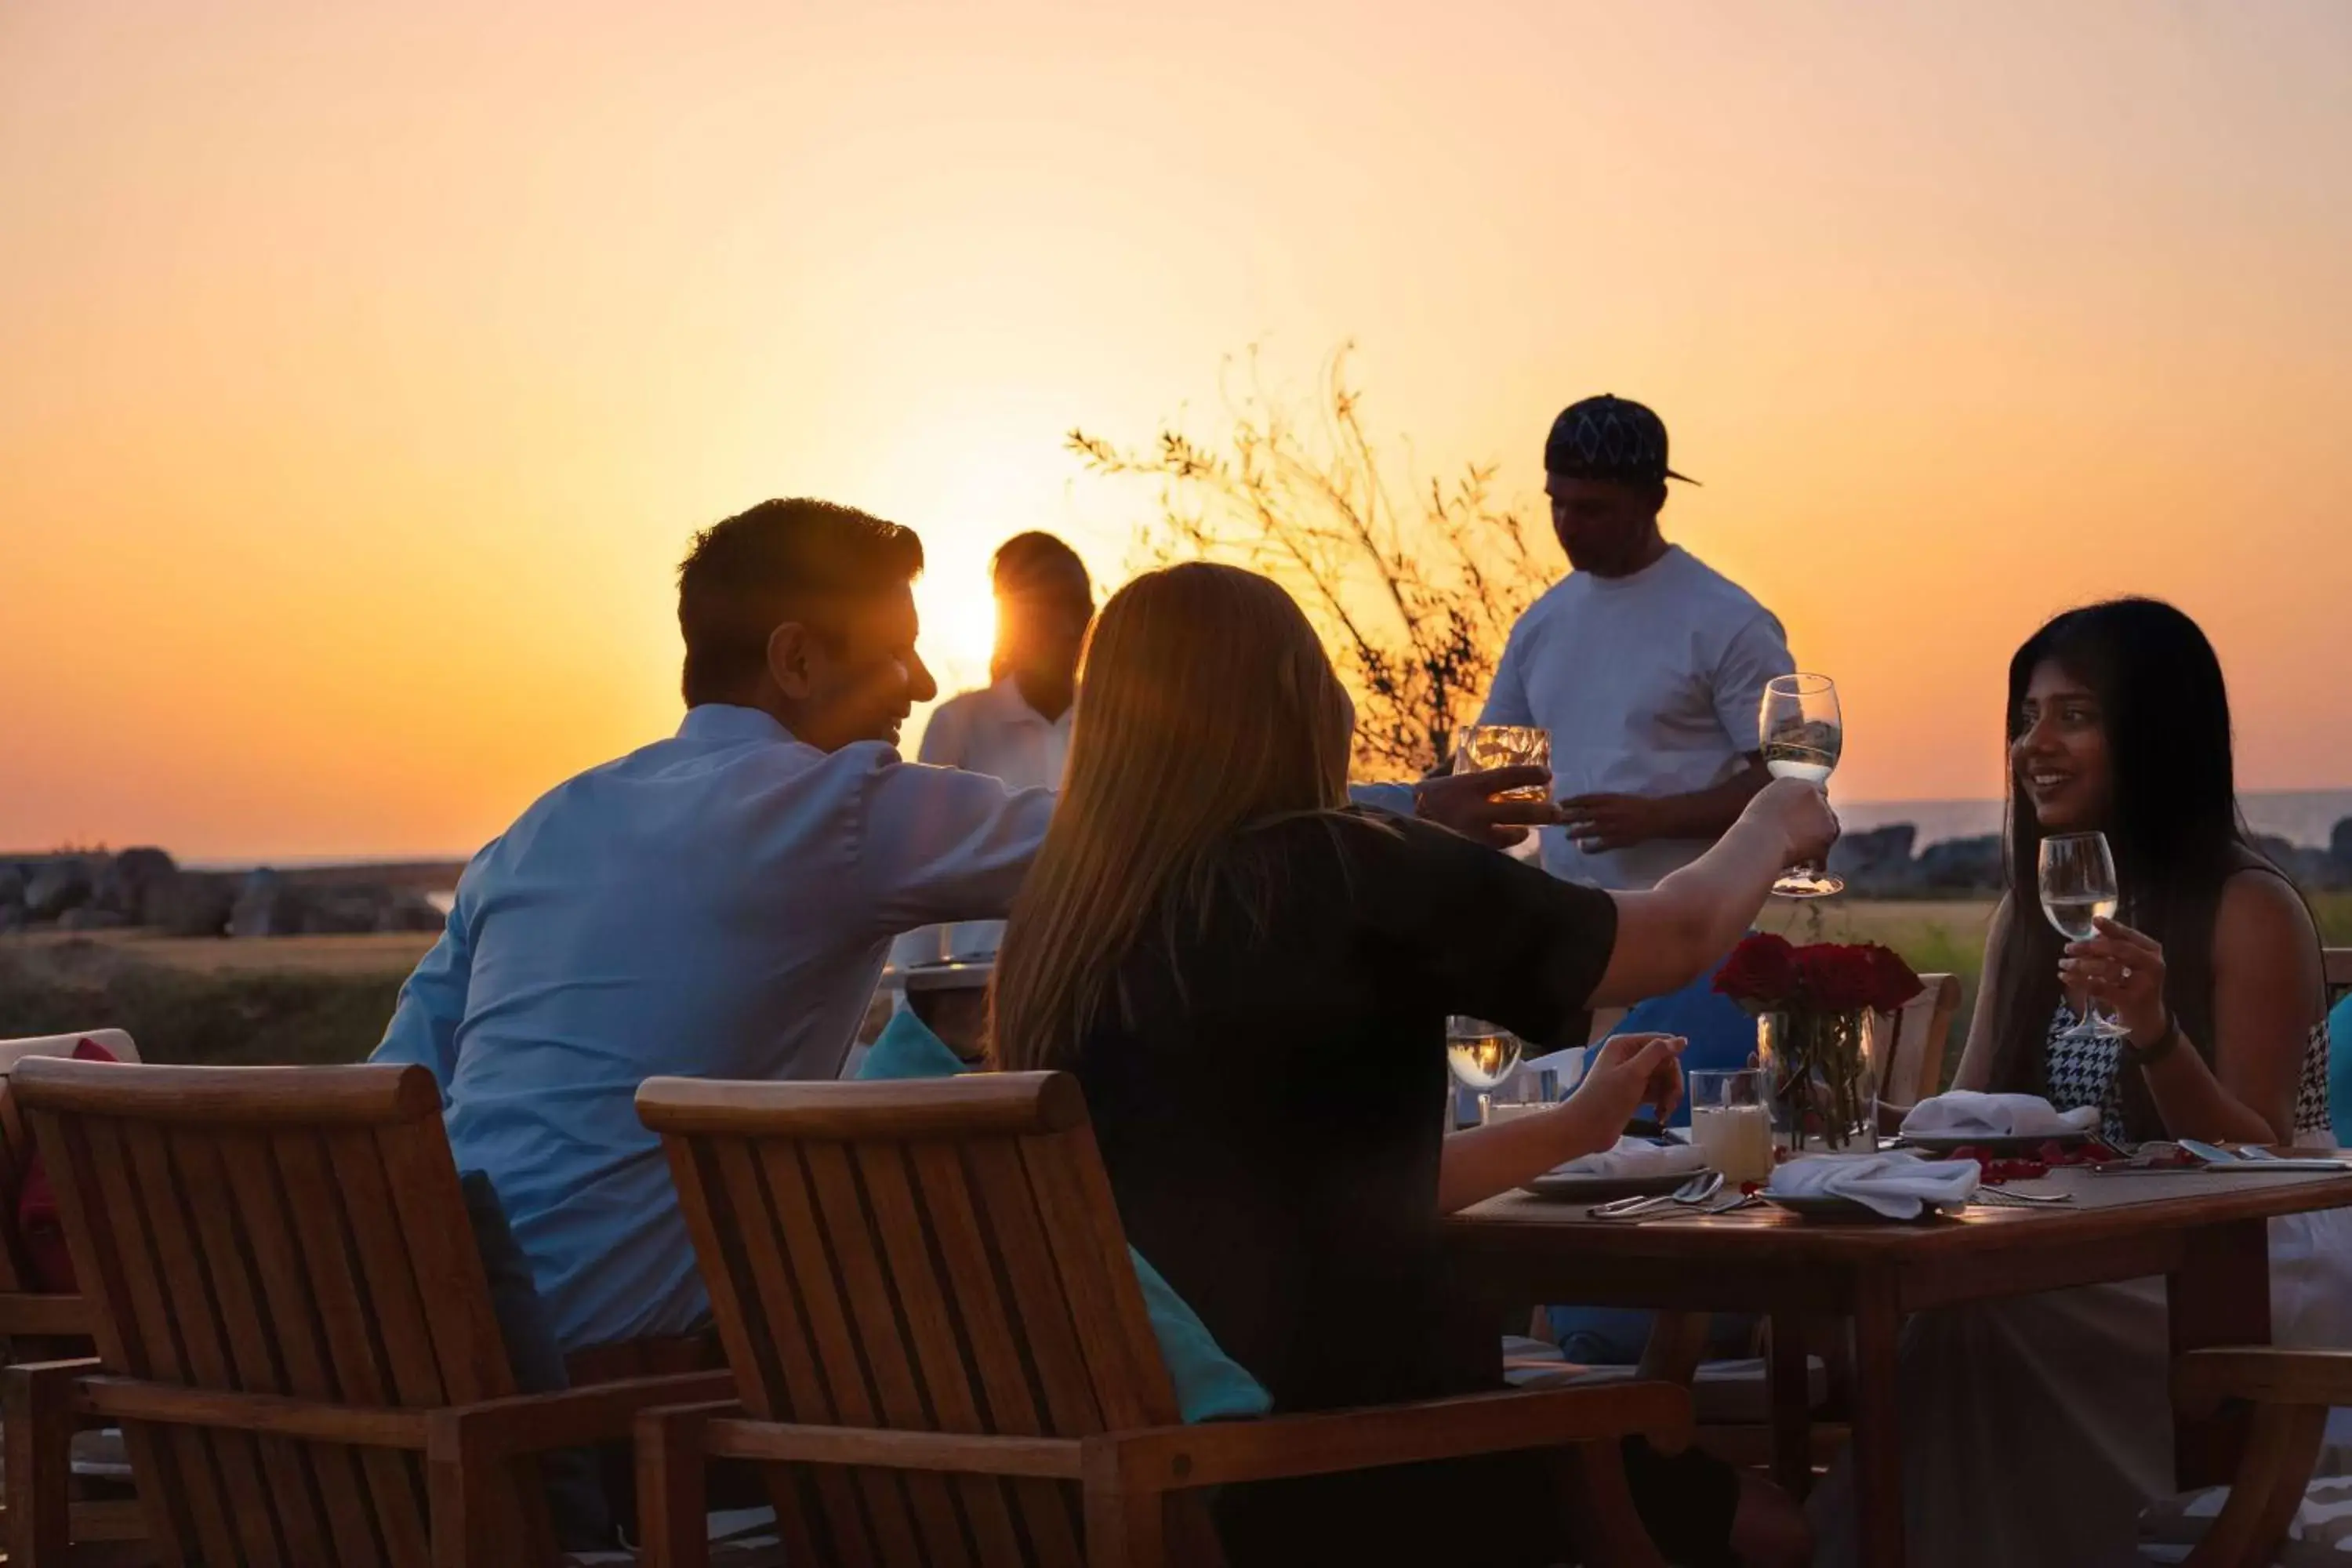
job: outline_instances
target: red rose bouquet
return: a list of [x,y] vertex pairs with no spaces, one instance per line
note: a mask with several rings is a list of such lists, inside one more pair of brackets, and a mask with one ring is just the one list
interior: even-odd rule
[[1879,943],[1793,945],[1778,935],[1759,932],[1744,939],[1719,971],[1713,987],[1759,1018],[1759,1057],[1768,1070],[1776,1121],[1793,1146],[1801,1147],[1811,1138],[1831,1148],[1842,1148],[1856,1137],[1874,1142],[1875,1090],[1871,1015],[1897,1012],[1924,990],[1919,977],[1900,956]]
[[1743,940],[1717,974],[1712,987],[1754,1014],[1801,1010],[1893,1012],[1919,995],[1924,984],[1899,954],[1880,944],[1812,944],[1799,948],[1773,933],[1754,933]]

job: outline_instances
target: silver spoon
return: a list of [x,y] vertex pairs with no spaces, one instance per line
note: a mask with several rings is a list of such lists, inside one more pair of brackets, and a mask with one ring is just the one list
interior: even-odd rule
[[1618,1200],[1588,1209],[1588,1217],[1598,1219],[1618,1219],[1648,1213],[1674,1205],[1692,1205],[1706,1203],[1721,1186],[1724,1179],[1720,1172],[1708,1171],[1696,1174],[1669,1194]]

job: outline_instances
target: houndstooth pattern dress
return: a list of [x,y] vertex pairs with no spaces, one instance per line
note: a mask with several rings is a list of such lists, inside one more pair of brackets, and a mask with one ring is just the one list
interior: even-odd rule
[[[2122,1040],[2114,1038],[2066,1038],[2078,1021],[2069,1005],[2060,1004],[2044,1046],[2049,1101],[2061,1110],[2095,1105],[2102,1110],[2102,1138],[2120,1147],[2126,1136],[2121,1098]],[[2301,1144],[2331,1142],[2329,1034],[2325,1019],[2312,1028],[2302,1063],[2294,1113],[2293,1142]]]

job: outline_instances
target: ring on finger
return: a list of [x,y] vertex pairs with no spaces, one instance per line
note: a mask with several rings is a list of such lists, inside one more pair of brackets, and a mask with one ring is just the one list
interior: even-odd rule
[[2125,981],[2130,981],[2134,975],[2134,971],[2127,963],[2120,968],[2120,978]]

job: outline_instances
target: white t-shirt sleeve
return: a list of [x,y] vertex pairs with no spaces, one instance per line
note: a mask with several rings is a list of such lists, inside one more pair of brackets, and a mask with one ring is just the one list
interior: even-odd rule
[[1759,712],[1765,686],[1774,678],[1794,673],[1795,666],[1779,621],[1759,608],[1733,634],[1714,670],[1713,695],[1717,718],[1736,752],[1748,754],[1760,750]]
[[1483,725],[1533,726],[1536,722],[1529,702],[1524,671],[1531,614],[1524,615],[1511,633],[1497,666],[1487,700],[1477,721]]

